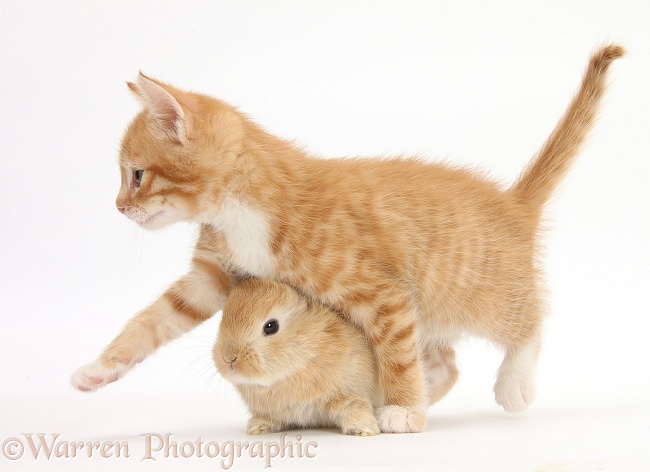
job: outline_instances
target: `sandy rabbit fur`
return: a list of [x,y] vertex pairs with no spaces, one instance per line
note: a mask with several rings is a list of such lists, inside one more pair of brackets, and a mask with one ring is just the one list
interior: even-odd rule
[[[345,434],[362,435],[374,435],[380,432],[373,408],[383,405],[383,400],[375,359],[370,347],[359,328],[319,302],[306,297],[287,285],[272,281],[249,279],[243,281],[234,288],[225,304],[217,339],[213,351],[213,359],[220,374],[234,384],[252,414],[247,430],[248,434],[263,434],[298,427],[340,427]],[[274,329],[265,331],[266,326]]]

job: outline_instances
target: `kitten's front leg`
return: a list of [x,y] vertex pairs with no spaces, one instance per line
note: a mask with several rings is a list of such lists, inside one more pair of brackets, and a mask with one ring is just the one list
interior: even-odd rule
[[389,433],[409,433],[422,431],[426,424],[426,405],[424,379],[416,331],[416,310],[407,290],[394,287],[376,292],[374,304],[352,308],[349,312],[356,323],[362,326],[370,340],[377,359],[380,377],[384,390],[384,406],[375,410],[381,431]]
[[123,377],[131,368],[164,344],[191,330],[221,309],[227,295],[235,282],[235,278],[227,272],[216,251],[214,236],[202,231],[195,252],[190,272],[172,285],[159,299],[129,320],[121,332],[104,350],[98,359],[79,368],[72,376],[71,380],[74,387],[83,392],[92,392]]

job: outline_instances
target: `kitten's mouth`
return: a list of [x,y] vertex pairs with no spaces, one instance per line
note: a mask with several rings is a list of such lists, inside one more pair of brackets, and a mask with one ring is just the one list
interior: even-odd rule
[[142,227],[146,227],[148,226],[157,219],[164,213],[164,209],[159,211],[151,215],[147,218],[144,220],[139,222],[139,223]]

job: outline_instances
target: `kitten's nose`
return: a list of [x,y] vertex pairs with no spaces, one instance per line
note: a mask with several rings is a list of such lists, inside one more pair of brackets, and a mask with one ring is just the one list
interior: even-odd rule
[[121,212],[123,215],[125,212],[125,210],[126,208],[122,206],[118,206],[117,208],[119,212]]

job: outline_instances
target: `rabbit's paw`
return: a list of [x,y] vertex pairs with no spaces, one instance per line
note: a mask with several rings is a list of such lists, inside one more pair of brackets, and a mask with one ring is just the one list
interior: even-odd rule
[[363,436],[371,436],[378,435],[380,431],[379,425],[373,415],[369,417],[364,419],[347,425],[343,425],[342,430],[343,433],[348,435]]
[[269,418],[257,417],[253,417],[248,421],[247,428],[247,434],[252,435],[260,435],[272,433],[277,431],[278,429],[274,424]]

